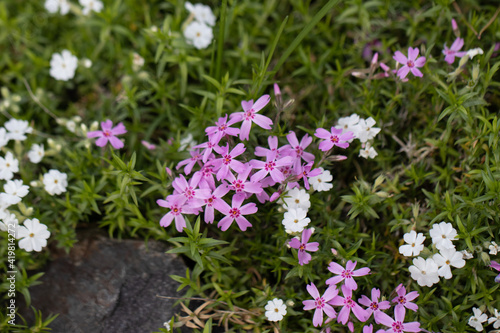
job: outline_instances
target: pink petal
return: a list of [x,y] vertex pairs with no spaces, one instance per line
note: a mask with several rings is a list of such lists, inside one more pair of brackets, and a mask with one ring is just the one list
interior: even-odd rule
[[206,206],[205,209],[204,217],[204,221],[207,223],[213,223],[214,219],[214,207],[212,206]]
[[252,225],[245,217],[241,216],[240,216],[236,218],[236,221],[239,227],[242,231],[247,231],[245,230],[249,227],[252,227]]
[[409,323],[404,323],[404,331],[409,332],[419,332],[421,331],[420,327],[420,323],[418,322],[411,322]]
[[103,136],[104,135],[102,131],[92,131],[87,133],[87,138],[92,138],[100,136]]
[[116,137],[114,136],[110,136],[109,139],[110,142],[114,149],[119,149],[124,147],[124,143]]
[[391,307],[389,301],[381,301],[383,302],[379,302],[379,309],[383,310],[388,309]]
[[422,72],[418,69],[414,67],[412,68],[411,69],[412,74],[418,77],[423,77],[423,76]]
[[113,125],[112,121],[108,119],[108,120],[104,121],[106,122],[101,122],[101,127],[104,132],[104,130],[108,130],[110,131]]
[[343,279],[344,281],[344,278],[340,276],[334,276],[334,277],[327,279],[325,283],[328,285],[335,285],[342,281]]
[[[350,278],[346,278],[344,284],[345,282],[345,286],[351,290],[356,290],[357,288],[357,284],[353,278],[352,277]],[[345,296],[345,293],[344,294]]]
[[415,60],[419,54],[419,49],[417,48],[413,48],[409,47],[408,52],[408,60],[416,61]]
[[311,310],[316,308],[315,301],[316,300],[306,300],[302,302],[304,306],[303,310],[308,311],[306,310]]
[[248,215],[256,213],[258,210],[258,209],[255,203],[247,203],[247,204],[241,207],[240,210],[241,214],[244,215]]
[[331,133],[328,131],[322,128],[318,128],[314,134],[317,137],[323,139],[330,139]]
[[[254,103],[253,104],[253,100],[249,100],[251,101],[243,101],[242,100],[241,105],[244,111],[247,111],[251,109]],[[240,114],[243,116],[243,113]],[[232,113],[231,117],[233,115]]]
[[306,251],[315,252],[319,250],[319,243],[317,242],[310,242],[312,243],[308,243],[305,245],[305,249]]
[[370,268],[365,267],[357,270],[353,271],[352,275],[355,276],[361,276],[368,275],[370,272]]
[[242,193],[238,193],[234,195],[233,194],[232,201],[232,207],[235,208],[239,208],[243,202],[245,198],[245,195]]
[[387,315],[386,313],[380,311],[375,313],[378,323],[388,327],[391,327],[394,322],[394,319]]
[[257,112],[259,111],[268,104],[270,100],[270,96],[266,94],[262,96],[254,103],[252,108],[253,108],[255,112]]
[[240,129],[240,140],[248,140],[249,138],[249,134],[251,127],[252,122],[248,120],[244,120]]
[[225,216],[224,218],[219,221],[218,226],[222,231],[226,231],[231,225],[234,220],[234,219],[228,216]]
[[294,239],[291,239],[288,243],[290,247],[297,249],[299,249],[301,245],[301,242],[296,238],[292,238]]
[[415,67],[421,67],[425,65],[426,59],[425,57],[419,57],[414,63]]
[[274,169],[270,171],[270,174],[272,178],[275,182],[279,183],[283,182],[285,178],[284,177],[283,173],[278,169]]
[[295,132],[291,131],[290,132],[286,137],[291,146],[294,148],[297,146],[299,146],[299,143],[297,138]]
[[406,299],[408,302],[413,300],[419,296],[419,293],[417,291],[413,291],[411,292],[406,295]]
[[103,137],[105,136],[101,137],[97,140],[96,141],[96,145],[100,147],[104,147],[107,143],[108,141],[108,137]]
[[464,43],[464,39],[457,37],[455,41],[453,43],[450,48],[454,51],[458,51],[459,50],[463,47]]
[[306,286],[306,288],[310,295],[315,299],[319,298],[320,296],[319,292],[318,291],[316,286],[312,283],[311,284]]
[[330,285],[327,289],[323,295],[323,299],[327,302],[329,301],[338,295],[339,290],[337,289],[336,285]]
[[408,302],[405,305],[405,307],[411,310],[416,312],[418,310],[418,306],[414,303]]
[[240,155],[245,152],[246,149],[244,144],[243,143],[239,143],[232,149],[230,154],[232,158],[236,157]]
[[340,265],[334,262],[331,262],[329,265],[328,270],[333,273],[336,274],[340,274],[346,269]]
[[323,311],[320,309],[316,309],[313,318],[313,324],[315,327],[321,325],[323,322]]
[[[370,306],[372,302],[367,296],[363,295],[362,296],[359,300],[358,298],[358,303],[359,303],[367,307],[369,307]],[[373,297],[372,298],[373,300]]]
[[112,134],[114,135],[118,135],[127,133],[127,131],[124,125],[121,122],[115,126],[111,131]]
[[327,304],[325,304],[323,308],[323,310],[328,317],[333,319],[336,318],[337,314],[336,312],[331,305]]
[[394,312],[395,317],[395,321],[398,321],[403,322],[405,317],[405,314],[406,310],[404,306],[399,306],[401,307],[396,306]]
[[406,65],[408,60],[406,56],[403,55],[400,51],[396,51],[393,57],[393,59],[397,61],[397,62],[401,64]]
[[166,214],[165,214],[160,221],[160,226],[164,227],[168,227],[171,223],[173,220],[174,216],[170,212]]
[[185,220],[183,216],[179,214],[175,216],[175,225],[178,232],[182,232],[183,230],[186,226]]
[[327,151],[331,149],[333,147],[333,143],[329,140],[327,141],[323,141],[318,145],[319,149],[323,151]]
[[377,301],[378,301],[378,300],[380,296],[380,290],[376,288],[373,288],[371,292],[371,294],[372,300]]
[[302,251],[299,250],[298,255],[299,264],[302,265],[309,263],[312,257],[311,256],[308,252]]
[[397,75],[401,78],[399,79],[404,79],[408,74],[410,70],[410,68],[409,67],[405,65],[406,66],[404,66],[397,71]]
[[361,322],[365,322],[368,319],[369,315],[366,310],[365,310],[362,308],[357,304],[356,303],[352,309],[353,312],[357,319],[358,318]]
[[344,306],[340,311],[336,320],[344,325],[346,324],[349,318],[350,310],[350,308],[346,306]]
[[357,262],[353,262],[350,260],[349,260],[346,265],[346,270],[353,271],[357,264]]
[[253,122],[262,128],[270,130],[272,129],[273,121],[269,118],[265,116],[259,114],[255,114],[254,117]]

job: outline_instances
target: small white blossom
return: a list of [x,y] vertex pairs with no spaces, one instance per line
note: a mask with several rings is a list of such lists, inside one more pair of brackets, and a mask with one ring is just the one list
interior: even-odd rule
[[194,4],[194,5],[189,2],[185,2],[185,8],[193,15],[195,20],[199,22],[210,26],[214,26],[215,24],[216,18],[212,11],[210,7],[202,4]]
[[83,15],[89,15],[91,11],[100,12],[102,11],[103,7],[103,3],[99,0],[79,0],[80,6],[81,4],[84,8],[82,10]]
[[170,332],[171,329],[170,324],[169,322],[164,322],[163,325],[168,332]]
[[76,124],[73,120],[69,120],[68,122],[67,120],[65,127],[66,125],[66,127],[70,132],[74,133],[76,129]]
[[472,259],[473,257],[472,253],[466,250],[463,250],[459,252],[462,254],[462,258],[465,260]]
[[376,124],[376,121],[371,117],[370,116],[367,120],[362,119],[361,118],[357,126],[357,137],[362,143],[366,143],[367,141],[372,139],[379,133],[381,129],[376,127],[372,127]]
[[195,48],[200,49],[204,49],[208,47],[212,42],[213,36],[212,28],[206,24],[195,21],[193,21],[185,28],[184,32],[184,36],[189,44],[193,44]]
[[76,69],[78,65],[78,58],[70,53],[72,52],[67,50],[63,50],[60,55],[59,53],[53,53],[50,63],[50,75],[57,80],[66,81],[73,78],[75,74]]
[[4,189],[5,193],[0,193],[0,198],[2,202],[11,205],[19,203],[23,197],[29,193],[29,186],[23,184],[23,180],[8,180],[6,184],[4,185]]
[[33,251],[40,252],[42,248],[47,245],[47,240],[50,236],[51,233],[47,230],[47,226],[39,222],[39,220],[35,218],[31,219],[26,219],[21,227],[20,225],[17,231],[18,235],[16,236],[20,239],[19,243],[19,247],[29,252]]
[[453,227],[451,223],[446,223],[444,221],[438,224],[434,224],[432,229],[429,231],[432,238],[432,241],[435,245],[438,250],[454,248],[452,241],[456,239],[457,231]]
[[416,256],[420,254],[424,247],[423,243],[426,238],[422,233],[416,233],[413,229],[408,233],[404,234],[403,238],[407,244],[403,245],[399,247],[399,252],[405,256]]
[[51,195],[58,195],[64,192],[66,192],[66,188],[68,184],[67,181],[67,173],[62,173],[57,170],[51,169],[48,173],[44,174],[43,179],[44,187],[47,192]]
[[433,256],[433,259],[439,267],[440,267],[438,271],[438,275],[446,279],[450,279],[452,276],[451,269],[450,265],[456,268],[461,268],[465,266],[465,261],[461,252],[458,252],[453,248],[449,249],[443,249],[438,253]]
[[302,232],[306,226],[310,223],[311,219],[307,217],[307,211],[300,208],[294,209],[289,209],[289,211],[284,213],[284,218],[282,221],[282,223],[285,227],[287,233],[298,232]]
[[285,204],[282,206],[287,210],[300,208],[307,211],[310,207],[311,203],[310,202],[310,196],[304,189],[300,189],[296,187],[288,191],[286,195],[283,200]]
[[360,149],[359,156],[364,158],[366,159],[370,158],[371,159],[375,158],[378,154],[374,148],[373,148],[369,142],[367,142],[364,148]]
[[44,5],[47,11],[51,13],[57,13],[59,10],[62,15],[68,14],[69,10],[70,10],[70,6],[67,0],[46,0]]
[[333,178],[329,170],[325,170],[322,168],[320,168],[321,172],[322,173],[317,176],[309,177],[309,182],[315,191],[329,191],[333,186],[331,182]]
[[14,173],[19,171],[19,164],[18,160],[14,158],[13,154],[11,152],[7,152],[5,156],[5,158],[0,157],[0,180],[9,180],[13,178]]
[[28,153],[28,157],[30,161],[30,162],[35,163],[35,164],[40,162],[43,159],[44,155],[44,146],[42,145],[37,144],[33,144],[31,147],[30,151]]
[[11,140],[16,140],[23,141],[27,138],[25,134],[27,134],[32,133],[33,129],[33,128],[29,126],[29,122],[25,120],[21,120],[13,118],[4,124],[4,125],[7,131],[7,137]]
[[90,68],[92,65],[92,61],[90,59],[86,58],[84,58],[83,60],[82,58],[82,63],[83,67],[88,68]]
[[495,243],[497,242],[492,241],[490,245],[489,246],[489,254],[496,255],[497,255],[497,254],[500,250],[499,246]]
[[270,321],[276,322],[282,320],[285,315],[286,315],[287,311],[286,308],[288,307],[284,304],[283,300],[276,298],[272,299],[274,300],[269,301],[265,307],[266,312],[265,313],[266,318]]
[[357,126],[360,120],[360,117],[356,114],[352,114],[351,116],[347,117],[343,117],[338,119],[338,125],[335,126],[335,128],[344,130],[343,131],[343,133],[349,131],[353,132],[354,134],[354,138],[349,141],[350,142],[355,138],[356,138],[358,133],[359,127]]
[[500,328],[500,315],[497,309],[494,309],[494,316],[489,318],[488,320],[488,324],[494,323],[493,326],[496,329]]
[[479,309],[474,307],[473,310],[474,315],[469,318],[468,323],[468,324],[474,328],[478,331],[483,331],[483,328],[482,323],[486,321],[488,319],[486,314],[482,313],[483,312]]
[[0,128],[0,148],[1,148],[7,145],[7,144],[10,139],[5,128],[1,127],[3,128]]
[[413,260],[413,265],[408,268],[411,274],[412,279],[416,280],[420,286],[426,286],[430,287],[434,284],[439,282],[438,266],[432,258],[424,259],[419,257],[414,259]]
[[139,54],[134,52],[133,55],[133,61],[132,59],[133,66],[133,70],[136,71],[140,69],[144,64],[145,62],[144,58],[139,55]]
[[[13,214],[8,213],[2,218],[0,219],[3,221],[0,221],[0,230],[3,231],[9,231],[9,225],[13,225],[16,230],[16,238],[17,236],[17,231],[18,221],[15,215]],[[10,227],[10,229],[11,231],[13,227]]]
[[474,58],[476,55],[481,54],[481,55],[485,53],[484,52],[481,48],[473,48],[475,49],[468,50],[466,54],[470,59]]
[[193,141],[193,137],[191,133],[188,133],[184,138],[179,141],[180,145],[178,149],[178,151],[190,150],[193,146],[197,145],[197,143],[194,139]]

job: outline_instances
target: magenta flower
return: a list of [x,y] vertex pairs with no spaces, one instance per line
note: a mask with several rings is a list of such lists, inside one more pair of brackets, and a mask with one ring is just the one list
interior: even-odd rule
[[335,146],[346,149],[349,145],[348,141],[354,138],[353,132],[349,131],[342,133],[344,129],[336,129],[335,127],[331,127],[331,133],[321,127],[317,129],[314,135],[319,138],[324,139],[319,145],[319,149],[323,151],[327,151],[331,149]]
[[198,149],[194,149],[190,151],[191,157],[182,161],[177,164],[176,169],[177,170],[184,166],[184,172],[187,176],[191,173],[192,169],[197,162],[202,158],[202,155],[200,154]]
[[312,142],[314,139],[307,134],[301,139],[300,144],[299,142],[295,133],[295,132],[291,131],[286,137],[290,144],[284,152],[286,154],[294,158],[293,168],[295,173],[299,172],[301,166],[302,158],[306,162],[314,161],[315,158],[313,154],[304,151]]
[[[497,270],[498,271],[500,271],[500,264],[495,261],[491,261],[490,263],[490,267],[491,267]],[[495,281],[496,283],[500,283],[500,274],[498,274],[496,278],[495,276]]]
[[257,113],[268,104],[270,100],[270,96],[266,94],[266,95],[261,96],[254,104],[253,100],[247,101],[242,101],[241,104],[244,112],[238,112],[231,114],[230,118],[236,121],[243,121],[240,131],[240,140],[248,140],[252,122],[265,129],[270,130],[273,123],[271,119],[265,116],[258,114]]
[[301,240],[294,238],[291,240],[289,242],[290,247],[298,249],[298,256],[299,264],[302,265],[309,263],[311,259],[311,255],[305,251],[314,252],[318,251],[319,247],[319,242],[314,242],[308,243],[314,229],[304,229],[302,233]]
[[455,57],[463,57],[467,52],[464,51],[460,52],[458,51],[463,47],[464,43],[464,39],[457,37],[455,41],[453,43],[449,49],[444,43],[444,49],[442,52],[445,56],[445,61],[452,65],[453,61],[454,63]]
[[229,189],[226,184],[222,184],[214,190],[210,197],[204,200],[205,206],[204,221],[207,223],[213,223],[214,219],[214,209],[216,209],[222,213],[221,209],[224,210],[225,204],[224,200],[221,198],[228,193]]
[[357,270],[353,270],[356,266],[357,262],[353,263],[350,259],[346,265],[345,269],[340,265],[334,262],[331,262],[328,268],[329,271],[338,275],[333,277],[326,280],[326,284],[336,284],[344,280],[344,284],[350,289],[353,290],[357,290],[357,283],[355,282],[353,277],[357,277],[367,275],[370,273],[370,269],[366,267],[361,268]]
[[211,126],[206,128],[205,131],[209,138],[209,142],[213,145],[218,145],[223,136],[228,135],[232,136],[236,136],[240,133],[240,129],[229,127],[240,120],[234,119],[227,121],[228,117],[226,113],[225,117],[221,117],[215,124],[217,126]]
[[237,178],[230,172],[228,172],[226,179],[230,183],[229,188],[237,193],[246,192],[244,193],[259,194],[262,190],[262,186],[260,183],[247,181],[248,176],[252,168],[249,164],[243,172],[239,173]]
[[275,136],[269,136],[268,139],[269,149],[258,146],[255,148],[254,155],[262,157],[266,156],[270,153],[273,152],[277,152],[277,156],[280,157],[282,148],[278,148],[278,138]]
[[304,308],[302,309],[307,311],[310,310],[315,309],[313,317],[313,324],[315,327],[320,326],[323,322],[323,312],[330,318],[335,318],[337,314],[333,308],[328,302],[338,295],[338,289],[333,285],[328,287],[322,297],[320,295],[314,283],[312,283],[306,287],[308,292],[313,298],[313,300],[307,300],[303,301]]
[[201,170],[197,171],[193,176],[197,174],[197,173],[201,174],[201,178],[200,181],[199,186],[203,188],[208,188],[211,190],[215,190],[216,186],[215,187],[214,172],[212,166],[206,164],[202,166]]
[[385,301],[379,302],[380,294],[380,290],[376,288],[373,288],[371,292],[371,299],[364,295],[359,299],[358,298],[358,303],[359,303],[367,307],[366,312],[367,310],[368,318],[373,312],[374,316],[375,322],[378,323],[378,319],[377,319],[379,311],[381,310],[385,310],[390,308],[390,303],[389,301]]
[[396,307],[394,311],[395,319],[392,318],[386,314],[382,312],[380,312],[378,317],[379,323],[390,328],[384,332],[391,333],[414,332],[419,332],[421,331],[420,327],[420,323],[416,322],[404,323],[405,313],[406,310],[405,307]]
[[327,303],[334,306],[343,306],[338,314],[337,321],[344,325],[348,322],[351,310],[359,321],[364,322],[368,319],[369,316],[366,310],[365,310],[358,304],[352,299],[352,289],[346,285],[342,285],[342,292],[344,296],[336,296]]
[[247,215],[256,213],[258,209],[255,203],[248,203],[243,206],[241,206],[245,198],[245,194],[241,193],[238,193],[232,196],[232,208],[226,202],[222,201],[217,209],[221,212],[226,215],[226,216],[219,221],[218,226],[222,231],[226,231],[230,227],[234,220],[235,220],[241,230],[244,231],[249,227],[253,225],[242,215]]
[[203,148],[203,155],[202,159],[203,163],[206,163],[207,161],[208,160],[213,157],[213,156],[212,152],[216,145],[217,144],[214,144],[209,141],[202,143],[193,147],[193,149],[196,149]]
[[416,312],[418,310],[418,306],[414,303],[410,302],[419,296],[418,292],[417,291],[413,291],[406,294],[406,290],[402,283],[396,289],[398,296],[393,299],[391,302],[396,303],[396,307],[405,307],[411,310]]
[[252,167],[256,169],[261,169],[251,176],[251,182],[257,182],[261,180],[268,174],[270,174],[272,179],[276,182],[282,182],[285,178],[280,168],[287,165],[291,165],[292,161],[292,157],[287,156],[277,159],[277,151],[266,154],[266,162],[261,161],[257,160],[252,160],[249,162]]
[[153,144],[148,142],[149,141],[142,140],[141,143],[144,146],[149,150],[153,150],[156,149],[156,145]]
[[175,218],[175,224],[177,231],[181,232],[186,227],[186,223],[183,214],[196,214],[200,211],[196,208],[192,208],[187,202],[187,198],[180,196],[174,196],[170,195],[165,200],[161,199],[157,200],[157,204],[162,207],[168,208],[171,210],[166,214],[164,215],[160,221],[160,225],[163,227],[168,227],[172,222]]
[[246,149],[243,143],[240,143],[229,152],[229,144],[226,145],[226,147],[221,147],[217,146],[213,149],[223,157],[216,159],[209,162],[209,164],[214,166],[214,169],[218,171],[216,175],[217,180],[225,179],[231,168],[236,172],[239,173],[244,171],[246,167],[242,162],[235,160],[235,156],[236,157],[244,153]]
[[321,174],[322,172],[320,168],[316,168],[312,170],[311,171],[314,162],[310,162],[307,164],[302,166],[300,171],[301,171],[299,175],[298,176],[302,178],[304,182],[304,186],[308,191],[310,187],[308,179],[310,177],[315,177]]
[[118,149],[122,148],[125,144],[115,136],[127,133],[125,126],[120,121],[114,128],[112,121],[108,119],[104,122],[101,122],[102,131],[93,131],[86,133],[88,138],[100,137],[96,141],[96,145],[100,147],[104,147],[109,141],[113,147],[113,148]]
[[413,48],[409,47],[408,52],[408,58],[401,53],[400,51],[396,51],[393,59],[404,66],[398,70],[397,75],[403,80],[408,74],[411,71],[413,75],[419,77],[423,77],[422,72],[417,68],[424,66],[426,59],[425,57],[418,57],[419,53],[419,48]]
[[202,176],[200,173],[196,173],[188,182],[182,174],[171,183],[175,190],[174,195],[183,197],[189,200],[189,204],[192,208],[196,208],[201,207],[204,203],[204,199],[208,199],[211,194],[209,189],[197,189],[198,184]]

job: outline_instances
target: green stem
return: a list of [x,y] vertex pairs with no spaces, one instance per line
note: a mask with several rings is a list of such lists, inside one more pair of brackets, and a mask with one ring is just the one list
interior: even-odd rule
[[219,32],[219,36],[217,42],[217,50],[216,67],[215,78],[219,83],[221,80],[221,71],[223,54],[224,46],[224,40],[226,20],[227,0],[223,0],[222,2],[220,16]]

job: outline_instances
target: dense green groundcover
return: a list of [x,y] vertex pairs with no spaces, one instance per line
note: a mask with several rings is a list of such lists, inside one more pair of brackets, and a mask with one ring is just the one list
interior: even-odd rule
[[[500,180],[499,115],[500,102],[499,51],[494,48],[500,40],[500,22],[496,1],[383,1],[228,0],[206,1],[216,16],[211,45],[198,49],[186,42],[183,33],[191,19],[183,1],[104,0],[102,11],[83,15],[80,3],[71,0],[69,14],[49,13],[42,0],[0,1],[0,126],[12,118],[27,120],[34,131],[23,141],[11,141],[1,149],[1,158],[11,151],[19,161],[19,172],[13,176],[31,187],[21,202],[7,208],[22,222],[36,217],[52,234],[41,252],[30,252],[15,246],[16,292],[29,303],[29,289],[40,276],[29,272],[44,267],[55,248],[72,249],[78,229],[97,225],[109,231],[109,237],[152,239],[172,242],[175,251],[192,259],[192,267],[184,277],[171,277],[182,283],[187,305],[191,297],[206,299],[200,331],[211,332],[211,325],[228,323],[231,331],[274,332],[318,332],[330,326],[333,332],[346,332],[349,328],[336,321],[314,328],[312,311],[304,311],[302,301],[312,299],[305,286],[313,282],[323,294],[326,280],[334,275],[327,270],[331,260],[344,266],[349,259],[371,269],[371,274],[359,277],[355,300],[377,287],[388,301],[399,284],[419,293],[417,312],[406,311],[406,322],[419,321],[422,329],[437,332],[475,332],[468,322],[475,306],[491,318],[500,306],[500,292],[490,260],[500,260],[490,249],[491,241],[500,244]],[[174,166],[191,155],[180,142],[190,135],[199,143],[207,141],[204,129],[223,115],[242,111],[240,102],[270,93],[272,101],[260,112],[275,122],[270,132],[254,125],[245,147],[266,146],[268,135],[278,136],[282,146],[290,130],[313,136],[317,128],[331,129],[339,118],[356,114],[365,119],[373,117],[380,132],[371,143],[379,155],[370,160],[358,156],[362,145],[356,140],[345,150],[335,147],[332,154],[348,156],[344,161],[323,160],[320,166],[333,174],[333,189],[325,192],[310,191],[309,226],[315,228],[311,241],[320,243],[309,264],[299,266],[296,251],[285,246],[290,238],[282,223],[284,210],[277,202],[257,203],[259,212],[246,216],[253,226],[242,232],[235,223],[225,232],[216,227],[223,214],[217,213],[213,225],[187,214],[188,228],[180,234],[173,224],[164,229],[158,222],[169,211],[155,202],[173,193],[171,181],[183,171]],[[452,268],[453,278],[422,287],[409,274],[413,259],[399,253],[404,234],[414,230],[426,237],[420,257],[430,258],[437,252],[428,230],[441,221],[449,222],[457,230],[456,249],[472,254],[463,268]],[[375,51],[379,61],[395,69],[394,52],[406,54],[411,46],[427,58],[420,78],[408,73],[406,83],[371,60]],[[99,148],[86,132],[100,129],[97,123],[108,119],[126,126],[123,149]],[[50,76],[50,57],[67,48],[79,61],[75,76],[65,82]],[[51,318],[38,312],[39,321],[11,326],[5,311],[0,311],[0,331],[42,332]],[[446,63],[442,45],[451,46],[458,32],[465,42],[461,52],[481,47],[484,53]],[[41,177],[52,168],[67,174],[67,192],[51,195],[44,189]],[[266,319],[264,306],[275,297],[287,304],[287,314],[277,323]],[[3,309],[9,303],[8,260],[1,260],[1,290],[4,295]],[[31,163],[25,155],[35,143],[45,145],[45,156],[39,164]],[[280,86],[285,110],[278,115],[273,83]],[[181,312],[182,318],[173,318],[170,325],[195,325],[194,319]],[[8,235],[1,231],[0,257],[8,259]],[[319,138],[308,149],[320,162]],[[149,150],[140,141],[155,143],[157,149]],[[486,332],[495,329],[487,321],[482,323]],[[354,319],[356,333],[365,325]],[[451,19],[455,19],[458,27],[453,31]]]

